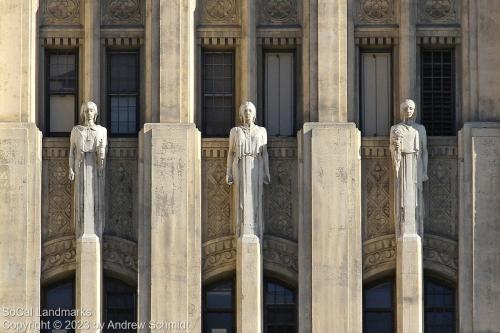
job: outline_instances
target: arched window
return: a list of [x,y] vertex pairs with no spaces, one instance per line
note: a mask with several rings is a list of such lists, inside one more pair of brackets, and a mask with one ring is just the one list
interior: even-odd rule
[[204,325],[203,332],[210,333],[235,333],[234,294],[234,285],[233,280],[225,280],[213,284],[205,288],[203,294],[203,327]]
[[119,326],[118,323],[132,323],[136,322],[136,288],[129,285],[119,280],[111,278],[104,278],[104,307],[105,321],[106,323],[104,331],[110,333],[118,332],[121,333],[131,333],[136,331],[134,330],[122,329],[126,326]]
[[[63,326],[63,328],[67,327],[71,327],[71,323],[76,319],[70,315],[75,308],[75,293],[74,295],[75,285],[74,278],[58,282],[42,287],[42,295],[41,299],[42,303],[42,315],[45,313],[49,315],[41,317],[42,325],[41,333],[51,333],[53,329],[60,328],[53,325],[56,320],[60,322]],[[68,330],[63,330],[60,332],[71,333],[75,331],[70,329]]]
[[394,283],[393,279],[391,279],[376,283],[364,288],[363,299],[363,333],[393,333],[395,325],[394,324]]
[[442,283],[432,279],[426,278],[424,282],[424,331],[427,333],[451,333],[455,332],[455,289]]
[[296,298],[295,292],[291,289],[276,281],[270,280],[266,280],[264,286],[264,333],[293,333],[297,331],[297,321]]

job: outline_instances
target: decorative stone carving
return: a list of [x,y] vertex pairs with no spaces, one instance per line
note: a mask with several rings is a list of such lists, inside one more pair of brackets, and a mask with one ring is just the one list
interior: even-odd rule
[[[410,100],[405,100],[401,105],[401,116],[402,122],[391,127],[390,134],[390,148],[396,180],[395,179],[396,189],[395,197],[396,209],[396,236],[399,237],[409,234],[418,234],[423,235],[423,214],[420,208],[423,204],[422,182],[427,180],[426,152],[426,147],[425,130],[422,125],[416,124],[412,119],[415,109],[415,103]],[[420,133],[423,133],[422,138]]]
[[238,16],[236,0],[203,0],[202,3],[202,13],[201,22],[209,24],[231,24],[238,23]]
[[454,278],[456,279],[458,267],[458,249],[457,242],[442,237],[426,234],[424,238],[423,251],[425,268],[431,268],[442,273],[450,272]]
[[142,11],[143,5],[141,0],[101,0],[101,23],[104,25],[135,25],[143,23],[143,16]]
[[258,8],[259,8],[260,17],[259,24],[290,24],[297,23],[297,0],[260,0]]
[[293,242],[276,237],[265,236],[263,244],[263,255],[264,265],[280,266],[284,269],[294,273],[294,274],[298,274],[298,251],[297,244]]
[[206,222],[207,226],[206,235],[207,239],[214,239],[218,237],[231,235],[233,233],[230,220],[231,194],[230,188],[226,183],[225,179],[226,173],[226,165],[224,159],[212,159],[204,161],[206,182],[207,208],[207,218]]
[[236,257],[236,242],[233,236],[223,238],[216,240],[203,243],[202,270],[205,275],[214,270],[227,269],[228,265],[233,271],[235,267]]
[[66,265],[70,265],[73,270],[76,262],[76,248],[74,236],[70,236],[47,242],[42,246],[41,269],[42,273],[47,273],[46,272],[56,268],[61,268]]
[[105,128],[94,123],[98,114],[97,105],[91,101],[82,103],[80,114],[81,125],[74,126],[71,132],[70,141],[69,166],[69,179],[75,182],[74,189],[74,203],[75,229],[77,238],[84,234],[94,234],[100,237],[102,235],[105,211],[103,205],[105,199],[104,194],[105,163],[107,144],[107,132]]
[[368,241],[363,244],[363,270],[366,275],[371,271],[382,271],[386,269],[395,267],[396,263],[396,241],[393,235],[389,235]]
[[102,253],[104,268],[110,270],[121,272],[127,272],[132,278],[136,279],[138,268],[138,254],[137,243],[117,237],[108,236],[104,236],[104,239]]
[[375,24],[394,23],[394,0],[357,0],[359,1],[357,17],[358,23]]
[[236,216],[237,236],[254,235],[262,239],[263,229],[263,203],[262,199],[263,191],[263,184],[270,184],[269,163],[267,149],[267,133],[265,128],[255,125],[256,113],[255,106],[250,102],[243,102],[239,109],[242,126],[232,128],[230,132],[229,145],[227,160],[226,182],[230,185],[234,185],[234,195],[237,209]]
[[366,229],[366,239],[370,239],[376,237],[394,233],[394,225],[392,217],[391,201],[391,179],[390,160],[386,158],[381,159],[367,159],[363,160],[363,166],[365,181],[365,205],[366,213],[365,217]]
[[45,239],[48,240],[63,236],[74,235],[74,226],[72,218],[72,204],[71,185],[67,176],[68,172],[68,165],[66,160],[60,159],[49,159],[46,164],[48,169],[48,196],[47,201],[48,219],[46,220],[45,235]]
[[45,0],[43,8],[43,23],[47,25],[65,25],[80,24],[80,0]]
[[422,23],[451,23],[456,22],[458,17],[457,12],[457,4],[456,0],[419,0],[419,21]]

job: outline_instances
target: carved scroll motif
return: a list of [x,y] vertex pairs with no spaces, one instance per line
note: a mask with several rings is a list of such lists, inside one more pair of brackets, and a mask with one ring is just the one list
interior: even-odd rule
[[142,2],[139,0],[103,0],[101,3],[101,11],[102,15],[101,22],[104,25],[125,25],[129,24],[133,25],[142,24],[143,22],[143,17]]
[[359,0],[357,18],[358,23],[371,24],[380,24],[395,23],[394,4],[394,0]]
[[259,24],[290,24],[297,23],[297,0],[261,0],[258,7],[260,11],[260,17]]

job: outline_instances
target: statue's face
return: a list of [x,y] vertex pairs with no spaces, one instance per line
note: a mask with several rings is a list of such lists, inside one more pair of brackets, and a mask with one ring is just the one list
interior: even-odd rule
[[94,120],[96,116],[96,111],[95,109],[91,107],[87,107],[83,114],[86,121]]
[[415,105],[411,103],[408,103],[404,109],[404,113],[406,117],[406,119],[411,119],[415,111]]
[[253,109],[250,107],[248,106],[243,110],[242,115],[243,119],[245,123],[253,123],[254,121],[255,115]]

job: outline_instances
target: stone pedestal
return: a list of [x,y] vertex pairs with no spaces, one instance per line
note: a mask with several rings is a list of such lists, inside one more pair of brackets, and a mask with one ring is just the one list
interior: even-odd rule
[[500,317],[498,313],[500,306],[500,237],[499,219],[500,211],[500,123],[466,123],[459,135],[460,182],[459,251],[459,287],[458,291],[459,327],[459,332],[498,332],[500,325]]
[[397,240],[397,262],[396,275],[397,297],[397,331],[400,333],[423,333],[423,309],[422,302],[423,298],[422,285],[423,278],[422,261],[422,244],[420,236],[416,234],[401,236]]
[[[200,134],[194,124],[180,123],[162,123],[160,124],[146,124],[140,134],[139,179],[140,194],[139,211],[139,275],[138,298],[138,318],[141,323],[152,321],[156,323],[175,323],[185,326],[184,331],[191,332],[201,332],[201,181]],[[171,332],[173,326],[165,327],[150,330],[156,332]],[[151,332],[148,328],[139,332]]]
[[[18,310],[16,309],[31,310],[37,314],[40,302],[41,234],[40,236],[41,203],[41,133],[33,123],[0,123],[0,252],[2,267],[0,271],[0,304],[3,309]],[[24,316],[4,317],[4,312],[0,312],[0,318],[2,325],[5,321],[21,325],[32,325],[25,332],[36,332],[34,324],[39,322],[39,316]],[[5,325],[1,332],[14,332],[17,330],[7,330]]]
[[76,329],[76,332],[89,333],[93,332],[97,333],[101,332],[98,325],[102,322],[101,318],[102,308],[102,272],[101,249],[101,243],[99,237],[94,234],[83,234],[76,242],[77,261],[76,274],[76,286],[75,309],[83,309],[90,312],[91,316],[76,316],[77,323],[89,323],[89,328]]
[[261,243],[258,237],[254,235],[244,235],[237,240],[237,280],[236,284],[237,290],[236,294],[237,322],[237,332],[246,333],[261,333],[263,320],[262,315],[262,295],[263,291],[262,287],[263,283],[262,268],[262,248]]
[[362,329],[362,300],[361,201],[360,171],[361,167],[360,152],[360,134],[354,123],[306,123],[299,137],[300,165],[300,207],[301,213],[299,227],[299,332],[360,333]]

